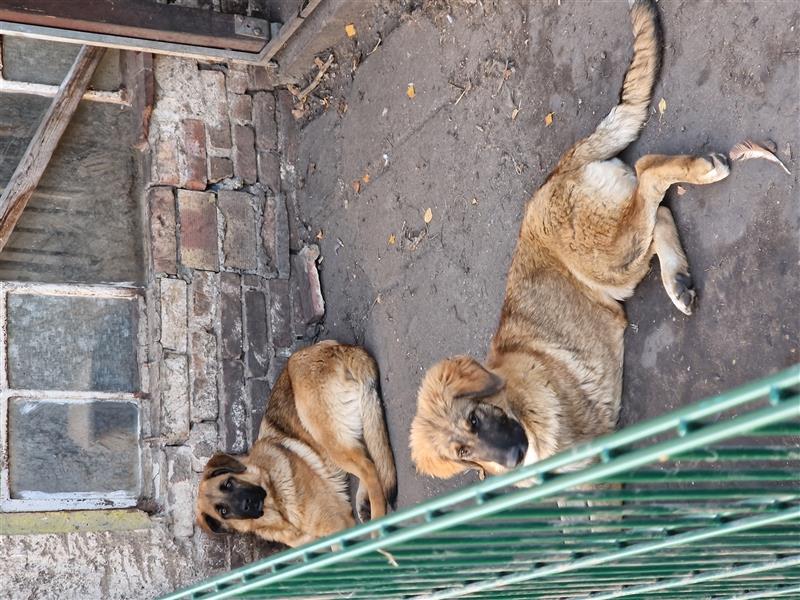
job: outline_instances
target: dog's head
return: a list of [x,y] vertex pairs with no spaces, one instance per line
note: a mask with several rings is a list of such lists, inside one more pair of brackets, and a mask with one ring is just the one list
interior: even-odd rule
[[502,408],[504,381],[497,375],[487,370],[472,358],[461,356],[440,362],[428,370],[419,389],[417,413],[411,426],[410,443],[412,456],[418,471],[435,477],[446,478],[470,469],[476,469],[482,474],[498,474],[520,465],[524,460],[528,447],[528,441],[524,429],[515,417]]
[[264,503],[267,493],[258,480],[258,477],[249,472],[246,466],[236,458],[226,454],[216,454],[210,459],[203,472],[197,498],[197,521],[202,528],[211,533],[220,533],[232,530],[241,531],[248,531],[254,519],[262,517],[264,513]]

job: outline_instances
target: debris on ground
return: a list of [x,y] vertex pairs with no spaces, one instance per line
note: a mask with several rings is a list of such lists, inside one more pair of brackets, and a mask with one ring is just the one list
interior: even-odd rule
[[424,214],[424,221],[427,225],[428,224],[432,221],[433,217],[432,211],[430,207],[428,208],[427,208]]
[[733,146],[729,153],[731,160],[740,161],[755,159],[764,159],[779,165],[787,174],[791,175],[791,173],[779,158],[775,154],[773,151],[765,147],[750,140],[746,140]]
[[318,69],[316,76],[305,88],[301,90],[296,86],[288,84],[287,89],[293,94],[295,101],[295,105],[292,113],[295,119],[299,119],[306,115],[308,111],[307,101],[310,95],[320,84],[324,79],[328,71],[334,63],[335,58],[332,52],[324,63],[318,56],[314,62]]
[[554,117],[554,112],[550,112],[544,117],[545,126],[548,127],[552,125]]

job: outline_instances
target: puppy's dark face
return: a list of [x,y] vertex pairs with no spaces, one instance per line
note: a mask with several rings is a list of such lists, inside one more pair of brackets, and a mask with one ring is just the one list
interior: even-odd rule
[[215,533],[220,533],[230,529],[244,531],[249,529],[250,521],[262,517],[264,513],[264,503],[267,493],[247,471],[247,467],[234,457],[223,454],[216,454],[207,464],[200,484],[197,501],[198,522],[206,530]]
[[440,363],[428,371],[420,389],[417,414],[412,425],[410,443],[413,458],[419,471],[433,476],[445,478],[466,470],[474,469],[482,473],[497,474],[502,473],[523,463],[528,449],[528,438],[519,421],[501,408],[504,383],[499,377],[468,357],[458,357]]

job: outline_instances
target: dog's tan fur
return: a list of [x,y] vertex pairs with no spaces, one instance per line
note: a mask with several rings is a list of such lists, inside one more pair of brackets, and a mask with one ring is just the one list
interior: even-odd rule
[[623,356],[623,335],[627,322],[621,301],[629,297],[647,272],[653,254],[658,255],[664,287],[676,308],[690,315],[694,298],[687,262],[669,208],[659,206],[667,189],[674,183],[708,184],[725,178],[729,171],[725,158],[716,154],[708,157],[646,155],[637,161],[634,170],[614,157],[636,138],[649,115],[649,107],[660,64],[661,42],[657,11],[652,1],[639,0],[630,8],[634,35],[634,55],[624,80],[620,101],[591,135],[572,146],[527,205],[508,279],[502,314],[484,366],[465,356],[443,361],[429,369],[422,383],[410,438],[411,453],[419,471],[433,476],[448,477],[468,469],[497,474],[509,468],[470,454],[477,439],[468,417],[477,405],[492,405],[522,424],[529,443],[523,464],[533,463],[575,444],[614,430],[620,405]]
[[[374,519],[384,515],[396,494],[396,471],[377,387],[378,375],[375,361],[361,348],[325,341],[292,354],[272,391],[256,442],[247,455],[239,457],[218,454],[209,461],[200,484],[197,502],[197,522],[207,530],[232,530],[252,533],[293,547],[355,525],[353,512],[348,498],[346,472],[360,479],[356,498],[360,516],[369,512]],[[266,493],[261,518],[225,518],[219,511],[229,499],[230,492],[224,487],[229,478],[235,478],[234,484],[248,484],[261,487]]]

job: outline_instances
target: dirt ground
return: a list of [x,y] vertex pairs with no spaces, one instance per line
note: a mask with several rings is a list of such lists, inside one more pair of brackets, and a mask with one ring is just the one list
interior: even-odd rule
[[[525,201],[542,182],[563,151],[594,127],[615,102],[632,49],[626,1],[500,2],[465,0],[432,3],[416,9],[395,2],[367,13],[358,25],[358,41],[340,48],[337,86],[331,94],[330,108],[302,126],[296,175],[301,186],[296,199],[309,239],[321,230],[322,282],[328,309],[322,337],[365,344],[380,363],[384,399],[399,472],[399,506],[406,506],[465,483],[471,476],[444,482],[415,475],[407,446],[408,429],[415,410],[416,390],[424,370],[442,357],[465,352],[483,358],[499,315],[505,278]],[[687,318],[673,308],[661,286],[657,264],[628,303],[622,426],[640,421],[798,362],[799,350],[800,209],[797,175],[800,170],[800,52],[799,48],[800,6],[790,1],[716,3],[670,0],[659,2],[666,36],[665,63],[651,117],[641,137],[622,157],[630,161],[650,152],[671,153],[725,151],[741,139],[772,140],[792,175],[763,160],[737,163],[729,179],[709,187],[686,186],[684,195],[668,194],[698,290],[700,306]],[[667,106],[661,115],[655,107],[662,97]],[[354,71],[350,52],[360,59]]]

